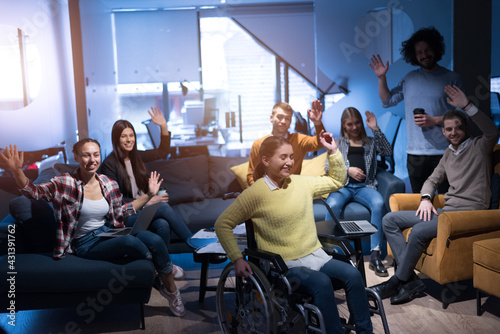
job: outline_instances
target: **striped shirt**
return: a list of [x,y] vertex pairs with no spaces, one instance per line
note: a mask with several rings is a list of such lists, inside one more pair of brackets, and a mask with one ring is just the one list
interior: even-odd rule
[[[383,133],[379,130],[373,131],[374,137],[367,137],[367,141],[363,141],[364,157],[366,169],[366,173],[365,186],[376,189],[377,187],[376,175],[377,163],[377,155],[386,156],[392,155],[392,147]],[[349,169],[350,165],[348,158],[348,154],[350,143],[349,139],[342,137],[334,138],[336,144],[344,159],[345,165],[347,170]],[[328,159],[325,164],[325,171],[328,172]],[[345,186],[349,183],[349,178],[347,178]]]

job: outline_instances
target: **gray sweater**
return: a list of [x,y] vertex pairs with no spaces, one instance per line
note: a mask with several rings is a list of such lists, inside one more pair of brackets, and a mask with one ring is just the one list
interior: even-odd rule
[[446,150],[438,165],[426,181],[422,187],[421,194],[433,194],[442,181],[447,178],[450,185],[448,191],[445,195],[445,201],[444,210],[480,210],[489,208],[491,196],[490,186],[492,170],[491,161],[491,157],[493,149],[498,139],[498,131],[496,127],[489,117],[474,106],[473,106],[466,112],[470,117],[470,119],[476,123],[484,135],[469,139],[470,143],[457,155],[449,146]]

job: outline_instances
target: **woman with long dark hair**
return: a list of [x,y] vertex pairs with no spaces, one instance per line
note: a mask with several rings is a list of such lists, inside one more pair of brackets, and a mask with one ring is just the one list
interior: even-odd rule
[[[348,107],[343,112],[341,119],[341,137],[334,138],[337,146],[343,157],[348,175],[346,182],[343,188],[329,195],[327,201],[335,214],[339,219],[342,209],[350,202],[356,202],[366,207],[371,212],[371,223],[378,227],[378,232],[370,235],[371,247],[371,256],[369,266],[377,276],[386,277],[388,273],[380,257],[380,247],[383,238],[382,219],[385,212],[384,207],[384,201],[381,195],[377,190],[376,172],[377,168],[377,155],[388,156],[392,155],[392,146],[378,127],[376,118],[373,113],[366,111],[366,124],[373,131],[374,137],[368,137],[364,128],[362,116],[356,108]],[[325,220],[333,219],[328,212]],[[328,162],[325,169],[328,170]]]
[[147,259],[152,261],[162,285],[161,294],[169,300],[169,307],[176,316],[184,316],[185,310],[179,292],[175,284],[172,265],[166,245],[159,236],[149,231],[139,232],[136,236],[128,235],[113,238],[99,237],[100,232],[105,232],[114,227],[124,227],[123,218],[139,210],[155,196],[162,182],[156,172],[150,173],[146,192],[133,201],[123,204],[122,197],[116,182],[97,172],[101,162],[100,145],[96,140],[87,138],[79,141],[73,147],[74,158],[79,164],[79,168],[72,174],[67,173],[55,177],[46,183],[35,185],[26,177],[22,169],[24,161],[24,153],[18,151],[16,146],[7,147],[0,157],[13,172],[16,182],[22,194],[31,199],[44,199],[53,203],[57,225],[57,242],[52,256],[57,260],[69,253],[80,257],[99,260],[134,259]]
[[355,321],[357,333],[373,333],[369,310],[369,306],[361,273],[351,264],[334,259],[324,251],[318,238],[313,211],[313,198],[335,191],[344,185],[346,174],[342,156],[338,151],[331,134],[322,131],[319,136],[322,144],[327,148],[330,167],[328,175],[318,177],[299,175],[291,175],[290,171],[294,164],[293,149],[290,143],[284,138],[273,136],[267,138],[262,142],[259,152],[260,160],[254,171],[255,183],[241,193],[231,205],[222,214],[215,223],[216,233],[230,260],[234,263],[236,275],[247,277],[252,270],[249,264],[245,261],[236,241],[232,229],[242,222],[251,219],[254,225],[257,245],[260,250],[272,252],[281,255],[288,267],[287,277],[298,284],[297,288],[313,296],[314,303],[320,310],[325,320],[327,333],[344,333],[335,300],[334,287],[338,285],[346,290],[347,302]]
[[[159,109],[153,107],[148,112],[154,124],[160,126],[161,132],[161,142],[158,149],[143,151],[137,150],[136,133],[132,124],[126,120],[119,120],[114,123],[112,130],[112,140],[113,150],[102,163],[101,172],[117,182],[125,200],[132,200],[142,195],[147,189],[147,179],[148,171],[144,163],[160,159],[164,159],[168,156],[170,149],[170,135],[165,118]],[[157,211],[148,229],[159,235],[164,241],[167,248],[170,244],[171,231],[175,232],[184,242],[192,235],[183,220],[171,207],[168,203],[168,193],[154,195],[147,204],[161,202],[161,205]],[[173,268],[175,280],[183,280],[186,273],[178,266],[174,265]],[[128,217],[125,223],[128,226],[133,226],[139,214]],[[162,282],[156,279],[155,288]]]

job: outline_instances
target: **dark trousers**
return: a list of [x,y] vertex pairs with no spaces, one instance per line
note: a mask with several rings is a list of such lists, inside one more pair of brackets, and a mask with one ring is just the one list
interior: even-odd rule
[[[438,155],[415,155],[407,154],[407,166],[409,178],[413,193],[420,193],[421,189],[423,185],[427,179],[432,173],[438,164],[442,156]],[[444,194],[448,191],[449,185],[448,181],[446,179],[438,188],[438,193]]]

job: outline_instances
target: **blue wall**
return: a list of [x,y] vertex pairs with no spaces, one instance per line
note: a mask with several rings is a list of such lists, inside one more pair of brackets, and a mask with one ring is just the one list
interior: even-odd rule
[[[336,0],[316,0],[317,65],[319,70],[323,72],[333,80],[339,75],[348,77],[348,88],[351,92],[324,113],[324,123],[327,128],[335,133],[340,132],[340,116],[344,108],[351,106],[355,107],[363,113],[368,109],[378,116],[388,111],[404,118],[404,103],[388,109],[382,109],[378,91],[378,80],[369,65],[370,60],[364,56],[362,52],[345,53],[341,49],[349,45],[356,49],[356,40],[359,36],[358,21],[366,13],[374,8],[391,6],[405,12],[411,20],[415,30],[432,25],[436,27],[444,37],[447,49],[445,54],[440,62],[441,66],[451,69],[452,59],[452,26],[453,0],[433,1],[429,0],[415,1],[382,1],[364,0],[356,1],[355,7],[352,2]],[[396,164],[396,175],[407,182],[406,159],[406,142],[405,123],[403,118],[397,142],[394,148]],[[400,59],[390,66],[387,77],[389,88],[394,87],[405,74],[415,68]]]

